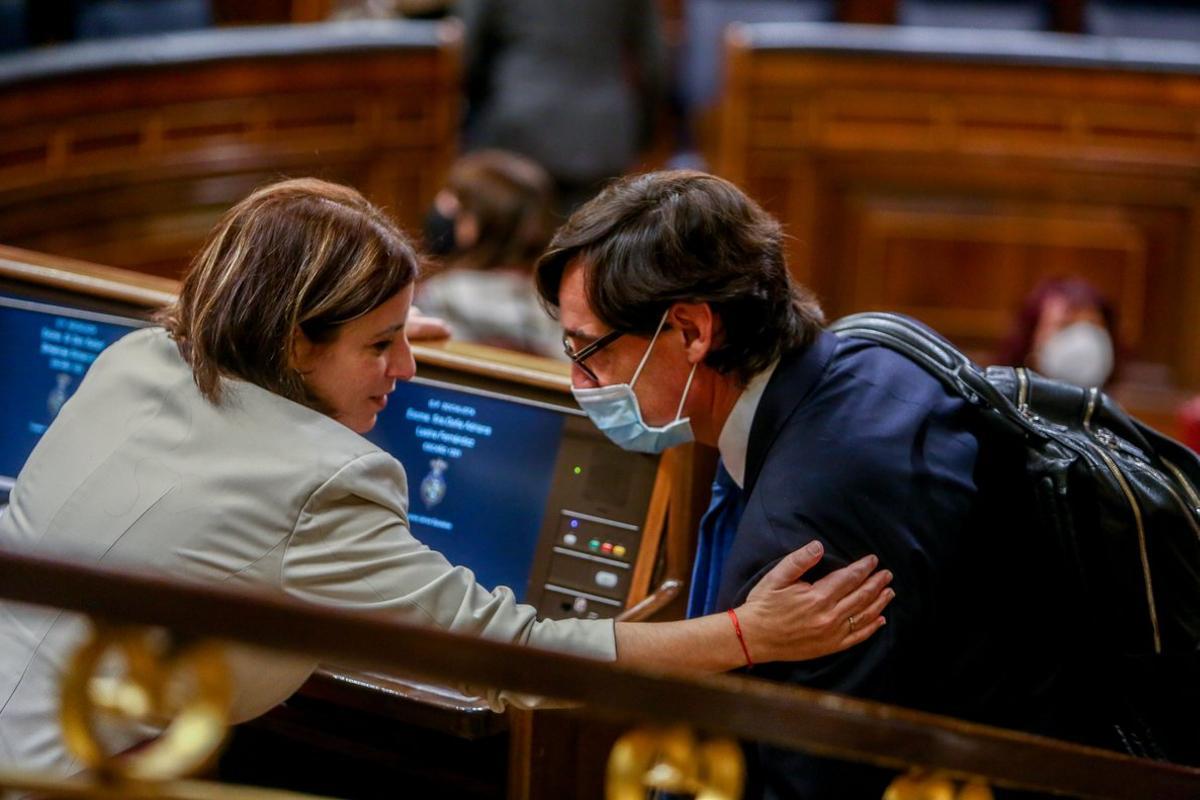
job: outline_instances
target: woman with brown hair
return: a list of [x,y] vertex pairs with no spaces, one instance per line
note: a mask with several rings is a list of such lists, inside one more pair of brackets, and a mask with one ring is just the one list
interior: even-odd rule
[[[160,315],[163,325],[134,332],[105,351],[43,437],[12,489],[11,505],[0,518],[0,541],[7,545],[133,568],[184,579],[270,590],[318,603],[378,610],[412,623],[633,664],[723,670],[745,664],[742,642],[724,614],[681,622],[645,624],[592,620],[541,621],[506,588],[484,589],[468,569],[453,566],[410,534],[405,469],[365,438],[398,381],[411,379],[416,367],[405,333],[418,265],[408,242],[390,221],[352,189],[313,180],[291,180],[260,189],[226,213],[197,257],[175,303]],[[820,556],[820,549],[795,552],[768,574],[737,612],[745,644],[756,661],[809,658],[849,647],[878,631],[890,576],[868,558],[810,585],[798,579]],[[58,680],[66,658],[84,636],[85,620],[45,609],[0,603],[0,763],[63,774],[79,769],[62,746],[57,723]],[[316,665],[239,648],[232,655],[236,721],[259,715],[294,692]],[[141,731],[113,730],[114,746],[134,744]],[[850,616],[869,622],[849,631],[843,621]]]
[[561,331],[539,304],[532,277],[533,264],[549,242],[555,227],[552,178],[535,162],[517,154],[497,150],[484,150],[462,156],[449,170],[446,185],[435,200],[434,210],[446,232],[445,266],[419,285],[416,304],[426,313],[446,321],[455,338],[562,359]]

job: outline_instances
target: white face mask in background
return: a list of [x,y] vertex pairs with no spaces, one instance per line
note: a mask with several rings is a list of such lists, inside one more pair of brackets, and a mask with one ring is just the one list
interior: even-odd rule
[[670,447],[692,441],[694,437],[689,418],[680,417],[698,364],[693,365],[681,397],[675,420],[663,426],[655,427],[645,423],[633,386],[637,381],[667,318],[665,313],[630,383],[572,390],[576,400],[595,425],[614,443],[626,450],[647,453],[660,453]]
[[1037,370],[1045,376],[1087,388],[1102,386],[1112,373],[1114,362],[1114,346],[1111,336],[1105,328],[1090,321],[1079,321],[1065,327],[1053,334],[1041,345],[1036,354]]

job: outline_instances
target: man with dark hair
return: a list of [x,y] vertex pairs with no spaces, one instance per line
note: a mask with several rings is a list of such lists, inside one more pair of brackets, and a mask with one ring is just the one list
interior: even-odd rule
[[[706,548],[700,556],[721,579],[707,610],[732,608],[777,560],[807,540],[819,539],[828,553],[822,569],[874,552],[894,575],[895,596],[884,631],[846,652],[814,661],[754,666],[754,641],[746,641],[750,674],[1015,728],[1100,744],[1100,700],[1070,659],[1070,620],[1052,618],[1054,581],[1035,544],[1021,540],[1029,526],[989,491],[997,465],[965,404],[914,363],[877,345],[824,332],[820,308],[787,273],[778,223],[729,182],[698,172],[666,172],[631,177],[613,184],[569,219],[537,266],[538,292],[561,320],[577,398],[594,422],[622,447],[649,452],[691,440],[719,448],[724,467],[718,489],[740,521],[731,541]],[[757,791],[766,797],[879,798],[891,776],[887,771],[762,747],[751,760]],[[850,628],[872,623],[850,616],[843,623]]]

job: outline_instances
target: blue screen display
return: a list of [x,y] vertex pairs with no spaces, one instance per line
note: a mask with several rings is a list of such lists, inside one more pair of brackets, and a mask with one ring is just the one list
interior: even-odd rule
[[[507,398],[479,394],[428,382],[400,383],[368,437],[403,463],[409,480],[410,520],[414,536],[455,563],[471,567],[484,587],[508,586],[523,600],[546,506],[565,417],[564,412]],[[145,322],[0,295],[0,502],[38,441],[99,353],[106,347]]]
[[88,368],[103,349],[144,322],[61,307],[0,294],[0,379],[4,388],[0,393],[0,474],[0,491],[17,475],[39,439],[68,398],[74,393]]
[[553,479],[554,466],[565,419],[561,411],[422,382],[400,383],[368,437],[403,463],[409,482],[410,521],[414,536],[455,563],[470,567],[488,590],[500,585],[509,586],[520,600],[525,597],[532,561]]

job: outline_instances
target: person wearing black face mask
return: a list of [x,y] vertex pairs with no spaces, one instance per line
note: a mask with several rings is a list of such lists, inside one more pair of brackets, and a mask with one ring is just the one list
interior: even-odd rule
[[457,198],[448,189],[442,189],[436,196],[425,217],[422,237],[425,254],[435,257],[447,257],[455,251],[455,220],[459,206]]
[[444,189],[438,193],[426,223],[427,248],[440,257],[441,267],[420,286],[416,302],[423,312],[447,320],[456,338],[556,358],[562,358],[557,327],[538,303],[531,276],[532,263],[549,240],[553,230],[553,183],[545,171],[534,161],[506,151],[490,150],[466,154],[452,166]]

